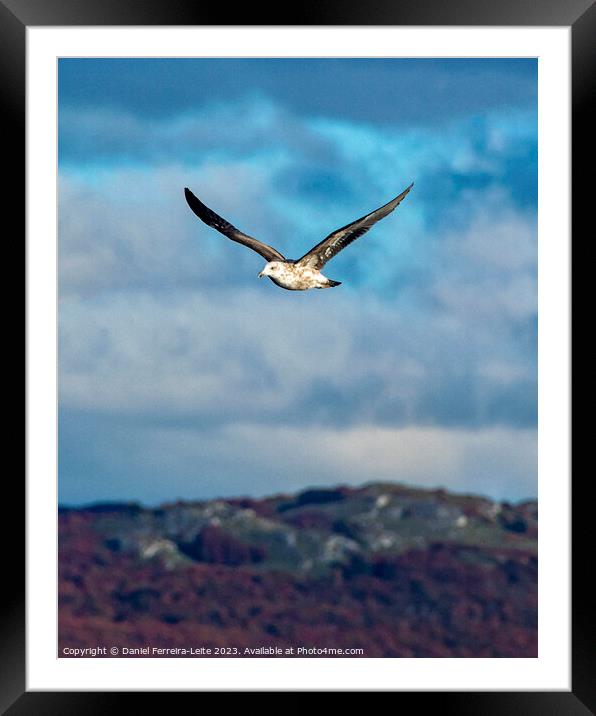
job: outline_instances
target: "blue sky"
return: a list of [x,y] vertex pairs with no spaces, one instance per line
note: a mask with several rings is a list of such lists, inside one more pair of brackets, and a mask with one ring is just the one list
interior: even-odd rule
[[[123,498],[152,504],[165,500],[293,491],[308,486],[390,480],[517,499],[536,495],[537,167],[537,69],[535,60],[253,60],[61,59],[59,65],[59,319],[60,359],[59,492],[63,504]],[[397,211],[327,264],[326,275],[344,283],[336,290],[289,293],[255,277],[264,264],[260,256],[225,239],[193,217],[183,198],[185,186],[238,227],[296,258],[333,230],[388,201],[414,180],[416,186]]]

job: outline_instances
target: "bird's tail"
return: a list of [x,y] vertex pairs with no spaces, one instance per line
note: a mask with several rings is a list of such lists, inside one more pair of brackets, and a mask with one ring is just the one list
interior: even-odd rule
[[328,279],[328,282],[327,287],[333,287],[338,286],[342,283],[341,282]]

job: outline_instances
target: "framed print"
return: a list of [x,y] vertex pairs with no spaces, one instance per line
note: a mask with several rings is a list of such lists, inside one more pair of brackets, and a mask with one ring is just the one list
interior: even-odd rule
[[[217,10],[159,3],[97,6],[3,1],[7,115],[18,125],[26,107],[27,361],[26,592],[6,612],[3,696],[8,713],[100,712],[120,706],[123,692],[264,691],[397,691],[401,698],[438,697],[465,712],[586,713],[594,707],[591,637],[582,587],[571,590],[570,352],[571,224],[590,203],[571,202],[571,128],[576,177],[592,145],[588,101],[593,72],[594,7],[589,3],[472,7],[456,2],[413,9],[298,8],[294,17],[262,19],[257,11],[222,25]],[[582,530],[582,501],[575,490],[573,530]]]

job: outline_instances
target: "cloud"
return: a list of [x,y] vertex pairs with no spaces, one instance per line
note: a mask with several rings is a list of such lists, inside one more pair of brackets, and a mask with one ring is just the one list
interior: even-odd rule
[[[490,493],[530,494],[536,474],[533,460],[536,422],[536,130],[534,109],[497,109],[483,116],[453,115],[439,126],[391,126],[298,113],[276,101],[253,98],[213,102],[199,111],[157,117],[112,109],[62,111],[59,205],[61,471],[64,497],[124,494],[119,484],[129,469],[133,487],[148,499],[168,497],[167,488],[191,497],[196,474],[201,495],[240,491],[246,482],[263,491],[333,481],[379,479],[401,479]],[[189,185],[204,201],[243,230],[279,248],[287,257],[298,257],[329,232],[371,210],[401,190],[413,177],[416,187],[398,211],[329,264],[326,274],[345,283],[338,290],[290,294],[255,278],[263,259],[198,222],[184,202],[182,188]],[[294,457],[290,467],[267,460],[266,434]],[[91,481],[80,493],[75,477],[84,472]]]
[[[121,168],[109,170],[63,172],[59,181],[59,244],[60,296],[65,297],[90,297],[102,292],[149,289],[162,292],[197,285],[204,287],[223,285],[236,279],[238,275],[255,275],[262,266],[260,257],[232,244],[218,234],[202,236],[197,219],[190,213],[184,199],[183,186],[193,184],[198,171],[186,171],[174,164],[150,172],[137,168]],[[271,192],[271,177],[260,175],[253,165],[229,160],[224,166],[209,162],[201,166],[201,179],[215,196],[223,197],[221,212],[233,218],[237,210],[246,207],[246,222],[258,228],[267,223],[266,209],[259,200]],[[273,230],[282,223],[274,218],[267,227]],[[235,264],[245,271],[232,272]]]
[[[181,199],[182,186],[190,185],[201,198],[244,230],[272,244],[291,257],[298,257],[332,230],[370,211],[399,192],[413,178],[416,189],[389,222],[381,222],[356,251],[342,252],[332,265],[351,274],[351,285],[362,284],[386,292],[426,269],[426,265],[435,261],[436,245],[446,233],[467,232],[472,224],[516,224],[515,228],[535,222],[535,205],[527,206],[528,191],[515,191],[529,171],[536,185],[536,165],[525,159],[535,145],[535,122],[527,112],[504,119],[500,114],[479,123],[463,120],[438,133],[429,129],[389,130],[337,120],[303,120],[268,104],[245,107],[230,104],[204,116],[180,118],[155,124],[134,119],[134,132],[128,130],[130,116],[106,122],[106,131],[113,136],[116,165],[102,149],[100,162],[67,163],[61,167],[60,198],[61,291],[180,285],[197,277],[203,285],[228,281],[232,255],[241,276],[255,267],[255,257],[237,247],[233,249],[198,223]],[[100,117],[81,113],[73,124],[92,146],[102,146],[94,125],[105,126]],[[198,152],[187,140],[191,129],[197,135]],[[63,144],[68,148],[77,145],[65,129]],[[203,130],[218,137],[212,141],[202,136]],[[129,152],[137,153],[140,159],[129,162]],[[197,265],[198,249],[207,256]],[[243,137],[244,151],[239,148],[237,138]],[[399,282],[392,267],[399,268]],[[519,158],[520,145],[526,147]]]
[[189,165],[203,161],[205,156],[215,156],[222,152],[237,159],[252,157],[257,152],[265,152],[271,160],[278,152],[298,151],[304,156],[324,155],[326,149],[325,142],[310,131],[305,123],[270,100],[248,98],[238,103],[224,103],[210,104],[202,113],[191,112],[160,119],[147,119],[131,113],[102,108],[84,109],[65,108],[61,110],[59,120],[61,162],[68,165],[84,163],[143,165],[176,161]]
[[152,427],[77,413],[63,415],[64,447],[61,451],[61,495],[72,504],[105,499],[138,500],[140,494],[145,503],[152,504],[175,499],[202,499],[243,495],[261,496],[281,492],[293,492],[309,486],[346,484],[359,485],[367,482],[396,481],[431,488],[443,487],[461,492],[488,495],[496,499],[517,500],[535,496],[536,430],[511,430],[500,428],[477,430],[434,428],[382,428],[366,425],[355,428],[270,426],[265,429],[249,422],[203,429]]
[[176,59],[62,58],[59,62],[60,107],[96,109],[105,108],[120,112],[128,112],[145,119],[159,119],[191,112],[201,112],[213,102],[238,102],[257,97],[267,97],[294,114],[304,117],[316,116],[339,117],[372,124],[402,126],[409,124],[438,126],[451,118],[496,110],[535,106],[537,90],[537,60],[533,58],[425,58],[335,58]]
[[519,306],[486,301],[474,315],[467,302],[448,303],[436,311],[406,310],[370,297],[355,305],[351,296],[338,293],[283,294],[272,285],[261,291],[255,288],[204,293],[187,289],[165,296],[146,292],[118,293],[92,301],[64,300],[61,306],[61,403],[68,407],[144,417],[153,421],[195,424],[251,420],[258,423],[354,425],[369,422],[384,425],[534,425],[536,405],[535,368],[531,346],[519,344],[512,333],[518,325]]

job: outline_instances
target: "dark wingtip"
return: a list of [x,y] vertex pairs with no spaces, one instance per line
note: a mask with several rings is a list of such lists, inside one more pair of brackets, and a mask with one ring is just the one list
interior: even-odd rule
[[189,206],[195,214],[201,218],[203,218],[202,213],[205,208],[199,200],[193,193],[191,190],[185,187],[184,192],[186,200]]

